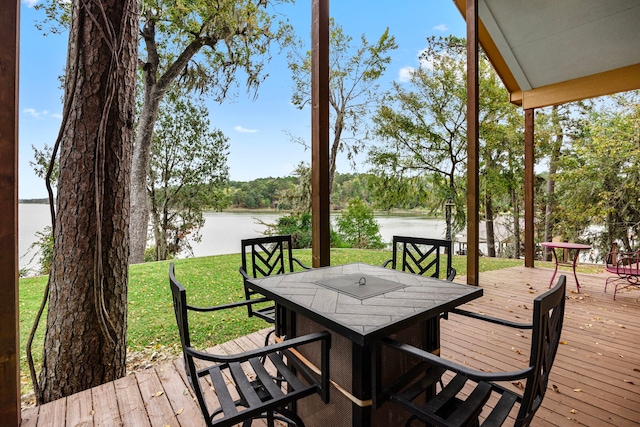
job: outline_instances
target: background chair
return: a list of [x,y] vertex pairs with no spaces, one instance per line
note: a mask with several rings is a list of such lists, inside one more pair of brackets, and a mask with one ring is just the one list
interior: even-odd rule
[[[406,427],[418,418],[429,425],[444,427],[451,426],[498,426],[503,424],[514,407],[519,403],[519,409],[515,417],[515,426],[528,426],[541,404],[546,391],[550,372],[559,345],[564,315],[566,279],[564,275],[559,278],[556,286],[534,300],[533,323],[524,325],[457,309],[453,312],[489,322],[519,329],[532,329],[531,348],[528,368],[511,372],[491,372],[477,371],[442,358],[415,347],[386,338],[376,342],[373,358],[375,376],[374,381],[374,405],[378,408],[384,401],[390,401],[408,410],[413,415],[407,420]],[[408,353],[422,361],[390,385],[383,389],[380,381],[381,351],[382,347]],[[522,394],[513,391],[498,382],[512,382],[521,380],[527,381]],[[478,417],[492,394],[497,395],[493,407],[480,425]],[[436,384],[444,380],[444,386]],[[464,393],[458,393],[465,387]]]
[[385,267],[391,263],[391,268],[422,275],[428,275],[435,278],[441,278],[441,257],[446,257],[446,270],[443,274],[448,281],[453,281],[457,272],[452,266],[452,242],[448,240],[434,239],[414,237],[394,236],[392,245],[393,257],[382,264]]
[[609,283],[614,283],[614,293],[613,298],[615,301],[618,288],[622,289],[634,286],[639,286],[640,268],[640,251],[626,252],[618,252],[617,245],[613,244],[612,251],[605,257],[606,269],[609,273],[615,274],[614,276],[607,278],[605,284],[605,293]]
[[[252,290],[248,279],[288,273],[294,271],[294,262],[305,270],[310,268],[292,256],[292,242],[291,235],[279,235],[241,240],[241,252],[242,264],[239,271],[243,278],[246,299],[249,300],[259,294]],[[247,305],[249,317],[256,316],[272,324],[275,324],[275,305],[272,304],[255,309],[252,304]]]
[[[174,264],[170,263],[169,278],[173,299],[174,310],[182,347],[186,373],[201,409],[207,426],[226,427],[242,422],[247,426],[256,418],[266,418],[268,426],[273,427],[276,419],[303,427],[303,421],[285,406],[317,392],[325,403],[329,403],[329,359],[330,337],[328,332],[315,333],[292,339],[256,350],[232,355],[218,355],[200,351],[192,347],[189,331],[188,311],[212,312],[254,304],[251,300],[211,307],[198,307],[187,304],[186,290],[174,276]],[[321,366],[321,374],[319,380],[290,350],[294,347],[316,342],[320,342]],[[267,359],[275,369],[273,374],[269,373],[263,363]],[[289,366],[294,366],[296,372],[306,380],[304,384]],[[205,395],[212,386],[216,394]],[[210,405],[211,401],[215,401],[218,406]],[[249,365],[251,369],[245,369]]]

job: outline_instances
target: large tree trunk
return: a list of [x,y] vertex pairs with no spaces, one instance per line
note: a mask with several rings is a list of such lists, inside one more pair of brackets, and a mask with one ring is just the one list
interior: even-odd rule
[[[549,162],[549,174],[547,180],[547,202],[545,212],[544,241],[552,241],[554,228],[553,213],[555,206],[555,175],[557,171],[557,166],[563,141],[563,131],[560,122],[557,105],[552,107],[552,121],[555,137]],[[543,259],[547,261],[552,261],[552,254],[550,248],[544,247]]]
[[129,245],[130,174],[134,119],[138,18],[139,5],[137,0],[97,0],[92,3],[73,0],[66,78],[65,102],[61,132],[60,159],[53,263],[49,280],[50,292],[39,401],[51,401],[118,378],[125,374],[126,349],[127,281]]
[[159,109],[159,105],[165,91],[158,88],[154,85],[150,86],[145,85],[145,100],[139,120],[136,135],[132,161],[131,184],[131,213],[130,242],[131,248],[129,261],[133,264],[143,262],[147,241],[149,222],[149,207],[147,185],[147,173],[149,169],[150,154],[154,128]]
[[141,34],[146,47],[147,59],[141,66],[144,82],[144,97],[142,110],[138,122],[133,153],[131,179],[131,207],[130,248],[129,263],[143,263],[147,240],[149,221],[149,206],[146,180],[149,167],[152,140],[155,123],[159,110],[159,106],[168,88],[189,61],[200,49],[204,44],[204,39],[196,38],[184,49],[173,63],[165,70],[163,74],[159,74],[160,59],[157,50],[155,24],[154,20],[148,20],[145,25]]

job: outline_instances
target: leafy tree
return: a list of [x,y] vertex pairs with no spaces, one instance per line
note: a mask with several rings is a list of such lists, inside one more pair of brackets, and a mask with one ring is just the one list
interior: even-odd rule
[[207,110],[202,102],[192,100],[175,89],[168,93],[160,107],[159,116],[152,143],[149,173],[147,175],[147,189],[151,204],[152,225],[155,241],[155,260],[164,260],[190,248],[189,241],[200,241],[199,229],[204,225],[203,209],[211,208],[220,210],[228,204],[222,189],[228,178],[228,168],[226,164],[228,153],[227,138],[219,131],[210,131],[210,123]]
[[373,211],[363,200],[356,198],[350,202],[346,210],[338,217],[336,222],[338,233],[343,241],[352,247],[365,249],[366,248],[372,249],[381,248],[385,246],[379,231],[379,224],[375,221]]
[[242,70],[246,76],[246,85],[251,90],[256,90],[264,77],[263,70],[265,62],[269,59],[268,50],[272,41],[286,41],[290,30],[288,25],[275,25],[273,14],[268,10],[269,6],[288,2],[289,0],[262,0],[218,1],[214,2],[195,0],[184,3],[165,0],[152,0],[146,3],[141,15],[141,37],[143,45],[140,62],[144,83],[144,103],[139,120],[133,156],[132,179],[131,262],[142,262],[147,237],[148,211],[146,184],[146,174],[149,163],[153,130],[160,102],[171,83],[177,80],[188,88],[210,93],[218,101],[224,100],[235,81],[237,71]]
[[311,213],[306,212],[304,213],[296,213],[279,217],[275,224],[263,224],[268,226],[267,227],[266,235],[285,235],[290,234],[292,237],[292,244],[295,249],[311,247],[312,239]]
[[[548,171],[543,200],[545,201],[544,214],[543,241],[551,241],[554,236],[557,219],[557,209],[556,178],[561,162],[562,151],[570,148],[570,141],[575,137],[580,138],[581,129],[580,120],[575,118],[580,115],[580,111],[586,112],[586,104],[582,102],[552,107],[550,113],[540,112],[536,117],[536,144],[539,148],[537,156],[546,157],[548,161]],[[552,256],[551,249],[543,248],[543,259],[550,261]]]
[[[330,56],[329,97],[331,121],[333,136],[330,149],[330,178],[329,187],[333,189],[333,181],[336,170],[336,160],[339,152],[346,152],[349,159],[360,152],[364,146],[366,134],[362,134],[362,129],[367,120],[371,108],[376,105],[379,97],[377,81],[384,72],[391,59],[390,52],[397,48],[395,38],[389,34],[388,27],[375,43],[369,43],[363,33],[360,39],[360,43],[356,48],[352,37],[345,34],[340,26],[331,18],[330,25]],[[288,54],[289,67],[292,73],[294,88],[291,102],[300,109],[311,102],[311,51],[305,51],[300,44]],[[306,145],[304,141],[298,141]]]
[[594,242],[604,255],[609,251],[613,242],[621,241],[625,249],[632,249],[630,235],[637,235],[640,222],[640,209],[638,205],[640,198],[640,188],[637,184],[640,180],[640,92],[634,91],[625,94],[606,98],[600,103],[599,107],[587,112],[584,118],[584,132],[574,137],[570,149],[563,152],[556,180],[559,194],[564,194],[557,204],[557,230],[566,237],[572,239],[578,238],[589,225],[602,224],[605,230],[599,241]]
[[292,175],[296,182],[292,187],[279,191],[278,196],[279,204],[286,206],[292,211],[292,215],[297,215],[311,212],[311,166],[301,161],[297,166]]
[[52,266],[48,284],[48,304],[47,325],[39,385],[32,365],[31,371],[38,402],[48,402],[121,377],[126,371],[127,292],[129,235],[129,189],[133,132],[135,73],[137,53],[138,2],[134,0],[108,3],[99,1],[84,3],[74,0],[71,4],[69,45],[65,84],[63,116],[60,133],[53,150],[54,159],[60,149],[56,216],[53,222],[54,245]]
[[[246,85],[249,91],[256,91],[264,77],[264,65],[269,59],[269,51],[272,41],[287,45],[292,28],[287,24],[274,22],[275,12],[270,8],[293,0],[224,0],[220,1],[192,0],[181,1],[165,0],[148,0],[140,11],[140,47],[138,64],[143,80],[143,102],[136,133],[132,165],[131,188],[131,241],[130,262],[135,263],[142,262],[147,241],[149,214],[146,186],[146,175],[149,165],[154,126],[158,115],[160,103],[171,84],[177,81],[186,88],[208,93],[217,101],[222,102],[236,83],[236,75],[240,70],[246,77]],[[46,17],[39,27],[49,24],[51,32],[59,32],[69,21],[68,1],[50,0],[37,8],[44,10]]]
[[519,205],[522,200],[514,190],[521,188],[523,165],[522,149],[524,141],[523,116],[521,110],[509,102],[509,96],[498,76],[493,70],[486,57],[482,56],[480,64],[480,125],[480,136],[481,146],[480,153],[481,171],[480,182],[484,205],[484,213],[486,229],[488,256],[496,257],[494,222],[497,213],[512,211],[514,246],[516,254],[520,246],[520,232]]
[[[432,37],[428,39],[428,47],[421,56],[421,63],[429,64],[414,70],[407,88],[403,83],[394,82],[392,90],[387,94],[373,119],[376,133],[382,140],[382,144],[372,148],[369,152],[369,161],[373,165],[371,172],[375,177],[381,192],[375,198],[386,201],[386,205],[397,204],[408,198],[433,193],[437,207],[440,211],[448,200],[460,208],[465,204],[464,182],[459,177],[463,177],[466,159],[466,98],[465,65],[463,52],[458,48],[463,42],[456,38],[436,39]],[[461,228],[465,221],[464,209],[455,209],[454,216],[457,227]],[[431,176],[429,181],[424,179],[425,174]]]

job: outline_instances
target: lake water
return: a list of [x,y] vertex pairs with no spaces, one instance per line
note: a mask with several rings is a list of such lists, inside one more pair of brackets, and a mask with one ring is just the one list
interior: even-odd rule
[[[240,253],[240,239],[261,236],[266,227],[258,222],[273,223],[283,214],[273,213],[267,213],[205,212],[205,226],[201,229],[202,240],[198,243],[192,243],[194,256],[202,256],[235,253]],[[389,243],[394,235],[405,235],[432,238],[444,238],[446,225],[444,220],[428,219],[423,216],[376,216],[376,220],[380,225],[380,230],[383,241]],[[19,204],[19,238],[20,268],[33,268],[37,263],[37,259],[31,263],[32,252],[25,255],[29,248],[36,240],[35,233],[50,225],[49,206],[44,204]]]

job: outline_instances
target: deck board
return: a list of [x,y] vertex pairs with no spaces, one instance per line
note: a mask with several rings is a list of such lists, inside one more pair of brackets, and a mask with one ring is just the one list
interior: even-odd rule
[[136,372],[135,376],[138,382],[142,399],[146,408],[150,423],[152,427],[180,427],[179,423],[168,399],[166,392],[163,388],[161,383],[154,368],[150,368]]
[[114,381],[118,405],[122,418],[122,425],[125,427],[150,427],[150,421],[144,405],[138,383],[135,375],[129,375]]
[[105,427],[113,425],[117,425],[120,421],[121,417],[116,397],[114,383],[110,382],[91,389],[93,407],[94,427]]
[[[573,275],[567,273],[567,305],[562,340],[550,378],[549,389],[532,425],[538,427],[593,426],[640,427],[640,290],[621,290],[613,302],[613,292],[604,293],[605,275],[578,274],[583,293],[577,294]],[[202,427],[204,423],[198,406],[188,385],[181,357],[78,394],[39,407],[23,409],[23,427],[112,426],[119,425],[137,427],[149,426]],[[527,365],[530,331],[510,329],[451,314],[448,320],[441,320],[442,339],[441,356],[478,369],[491,370],[517,369]],[[465,305],[465,309],[524,323],[530,322],[534,298],[547,290],[552,273],[551,269],[515,267],[480,274],[480,284],[484,290],[484,297]],[[224,354],[262,347],[268,328],[209,349]],[[216,402],[215,393],[209,387],[205,392],[209,400]],[[253,426],[265,426],[263,420],[257,420]],[[465,277],[457,277],[457,282],[464,283]]]
[[93,426],[93,414],[91,390],[85,390],[85,391],[77,393],[68,397],[66,404],[66,422],[70,425],[81,427],[88,427]]

